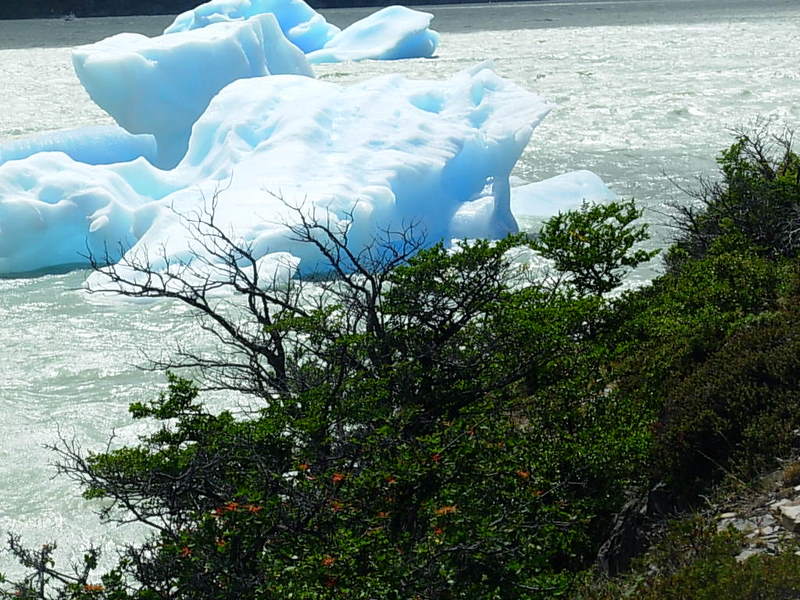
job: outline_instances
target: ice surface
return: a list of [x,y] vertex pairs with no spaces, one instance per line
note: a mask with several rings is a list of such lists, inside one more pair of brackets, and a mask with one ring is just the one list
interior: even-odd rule
[[[288,206],[299,206],[331,225],[350,223],[350,241],[355,249],[368,243],[380,228],[417,222],[427,233],[427,242],[463,237],[465,232],[478,230],[493,238],[517,229],[510,208],[509,173],[537,125],[552,106],[481,65],[443,81],[417,81],[389,75],[346,87],[291,74],[237,80],[220,91],[194,126],[186,155],[172,171],[159,170],[143,159],[107,166],[93,166],[76,162],[61,153],[40,154],[0,166],[0,273],[20,272],[80,262],[88,244],[92,252],[121,243],[130,245],[132,254],[146,249],[172,262],[191,259],[192,239],[178,215],[198,212],[217,194],[217,223],[254,251],[267,269],[275,269],[289,254],[299,259],[301,272],[319,270],[319,256],[308,246],[292,241],[285,226],[298,217]],[[166,268],[166,261],[156,261],[153,268]],[[468,210],[479,199],[481,211]]]
[[511,187],[510,204],[512,214],[518,219],[526,217],[535,218],[544,220],[557,214],[578,208],[583,201],[595,203],[605,203],[613,200],[617,197],[596,174],[587,170],[580,170],[559,175],[542,181]]
[[318,13],[302,0],[211,0],[211,1],[178,15],[172,24],[164,30],[166,34],[187,31],[202,28],[214,23],[244,20],[262,14],[273,14],[285,36],[305,53],[320,49],[341,30],[337,27],[328,23],[322,15]]
[[[599,203],[606,203],[616,198],[599,176],[586,169],[567,173],[538,182],[530,183],[511,178],[510,197],[510,210],[515,222],[523,229],[535,230],[547,219],[559,213],[580,207],[583,201]],[[492,189],[486,189],[481,195],[459,207],[451,222],[451,232],[455,238],[473,239],[491,237],[496,235],[490,219],[493,209],[494,195]]]
[[420,57],[425,58],[433,56],[439,41],[439,34],[428,27],[433,18],[432,14],[413,10],[402,6],[388,6],[351,25],[328,41],[323,48],[307,54],[310,63],[334,62],[369,59],[388,60]]
[[197,30],[150,38],[137,34],[120,34],[74,50],[73,62],[77,75],[93,100],[113,117],[117,123],[133,134],[153,134],[158,146],[158,166],[169,169],[178,162],[186,150],[192,126],[205,110],[213,97],[225,86],[236,79],[274,74],[292,73],[314,76],[301,52],[286,40],[272,15],[262,14],[246,21],[222,22]]
[[75,129],[52,132],[17,139],[0,143],[0,165],[11,160],[19,160],[40,152],[60,151],[65,153],[76,161],[91,164],[109,164],[128,161],[143,156],[152,162],[156,160],[157,153],[155,139],[149,135],[132,135],[120,127],[108,126],[92,126]]
[[0,169],[0,274],[21,273],[67,265],[86,263],[85,255],[89,252],[101,258],[108,251],[112,259],[120,257],[119,246],[133,244],[151,224],[152,214],[146,210],[138,211],[144,199],[132,190],[125,180],[107,168],[77,162],[62,153],[38,153],[24,160],[6,162]]

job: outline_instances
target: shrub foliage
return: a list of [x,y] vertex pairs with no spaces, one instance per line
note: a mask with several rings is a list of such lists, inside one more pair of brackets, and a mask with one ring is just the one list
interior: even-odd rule
[[[800,163],[787,136],[769,137],[764,131],[741,135],[720,160],[721,181],[701,186],[698,205],[679,211],[677,241],[667,254],[667,272],[644,288],[608,298],[626,270],[654,255],[635,248],[647,235],[633,202],[584,207],[549,220],[538,237],[464,243],[457,251],[427,245],[413,228],[391,232],[358,253],[348,246],[348,231],[298,212],[293,238],[312,247],[332,277],[265,280],[254,255],[215,225],[213,204],[207,214],[184,217],[203,252],[158,274],[141,256],[114,267],[97,260],[112,290],[129,296],[171,298],[190,305],[221,344],[213,354],[182,348],[163,368],[193,367],[207,387],[242,393],[251,399],[248,410],[212,412],[197,385],[170,372],[168,390],[153,401],[131,405],[132,416],[154,424],[137,445],[86,455],[68,441],[58,446],[60,471],[80,483],[87,498],[101,499],[106,522],[136,521],[149,526],[149,538],[123,549],[115,569],[96,576],[97,549],[88,549],[85,563],[68,572],[52,565],[53,547],[29,550],[13,535],[9,548],[29,570],[29,576],[0,588],[0,598],[87,600],[339,598],[401,600],[554,598],[563,596],[668,598],[757,597],[757,578],[771,578],[762,589],[796,596],[795,555],[737,563],[732,557],[736,539],[682,524],[648,562],[667,566],[637,571],[636,582],[611,583],[593,596],[575,588],[633,496],[657,487],[679,506],[689,506],[726,473],[748,478],[794,448],[800,420],[800,329],[797,250]],[[551,270],[532,271],[521,258],[533,249],[552,262]],[[676,559],[676,547],[695,548]]]

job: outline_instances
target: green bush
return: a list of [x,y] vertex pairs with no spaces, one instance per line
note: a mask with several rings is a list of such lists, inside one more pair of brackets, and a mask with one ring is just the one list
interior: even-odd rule
[[736,142],[718,158],[722,179],[717,182],[702,181],[700,189],[693,193],[696,204],[676,206],[677,213],[675,223],[678,233],[675,243],[666,256],[666,264],[671,271],[680,268],[689,260],[728,251],[749,250],[771,258],[796,257],[800,248],[800,159],[793,149],[791,132],[785,132],[775,135],[765,126],[757,126],[752,132],[738,132]]
[[781,297],[787,293],[791,268],[749,252],[714,255],[687,262],[680,271],[669,273],[653,281],[650,286],[626,293],[616,301],[612,315],[614,323],[609,325],[612,339],[605,343],[615,352],[611,360],[614,370],[608,375],[620,392],[636,398],[655,412],[660,411],[673,382],[690,373],[716,351],[740,321],[776,308]]
[[[304,219],[294,233],[329,257],[338,279],[319,281],[315,303],[302,302],[302,281],[264,286],[248,250],[232,247],[224,257],[230,270],[218,285],[186,273],[154,290],[151,279],[125,280],[129,271],[105,266],[105,272],[131,295],[177,297],[208,315],[228,347],[220,359],[187,358],[211,370],[214,384],[251,393],[259,409],[245,415],[206,410],[195,385],[173,376],[168,391],[154,402],[131,405],[134,418],[151,420],[159,427],[136,445],[86,456],[69,445],[61,446],[61,469],[80,483],[87,497],[104,501],[103,516],[110,521],[134,520],[151,527],[152,536],[125,549],[116,569],[94,585],[84,570],[69,579],[53,570],[48,555],[26,565],[34,571],[6,594],[55,598],[259,600],[328,598],[406,600],[553,598],[567,592],[576,573],[592,562],[609,518],[624,501],[624,489],[637,478],[648,450],[638,412],[615,403],[597,377],[604,352],[599,344],[608,302],[600,295],[637,256],[628,252],[640,235],[627,219],[587,236],[605,244],[605,266],[587,289],[573,277],[533,280],[512,261],[521,235],[496,242],[478,241],[451,253],[440,245],[423,250],[405,233],[356,256],[346,245],[346,236]],[[245,296],[244,314],[214,308],[219,288],[228,285]],[[228,239],[217,228],[212,244]],[[593,211],[588,205],[569,222]],[[126,265],[146,274],[147,265]]]
[[742,324],[709,359],[701,363],[685,378],[671,381],[671,390],[667,396],[656,438],[655,451],[655,471],[668,475],[673,488],[695,492],[728,469],[746,480],[773,465],[775,458],[788,455],[798,440],[795,431],[800,425],[800,316],[793,311],[766,315]]

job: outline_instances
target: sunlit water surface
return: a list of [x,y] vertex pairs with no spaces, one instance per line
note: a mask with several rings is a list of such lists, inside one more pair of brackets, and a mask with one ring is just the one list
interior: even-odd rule
[[[594,170],[622,197],[634,197],[648,209],[647,216],[655,225],[654,246],[665,243],[669,232],[661,226],[668,203],[684,199],[673,183],[687,185],[698,175],[713,173],[715,154],[731,140],[728,129],[749,123],[756,115],[794,126],[800,121],[800,6],[790,1],[690,0],[654,1],[627,0],[435,8],[435,25],[444,33],[436,59],[318,66],[319,77],[342,84],[386,73],[439,79],[484,60],[492,60],[500,73],[556,102],[558,107],[537,130],[514,173],[531,181],[582,168]],[[125,407],[133,400],[152,398],[163,378],[137,369],[144,357],[167,351],[178,341],[192,342],[196,333],[185,310],[171,305],[125,306],[88,303],[80,290],[85,274],[75,273],[0,281],[0,530],[20,532],[32,544],[56,539],[64,556],[77,556],[89,541],[113,545],[134,535],[129,529],[103,529],[70,480],[52,477],[54,454],[44,447],[62,438],[77,440],[84,448],[101,449],[113,429],[117,442],[133,441],[141,426],[130,421]],[[166,17],[0,22],[0,140],[56,129],[112,122],[91,102],[72,72],[69,47],[125,30],[155,34],[171,20]],[[366,13],[363,9],[326,12],[331,21],[343,26]],[[636,272],[634,279],[645,280],[658,271],[657,262]],[[8,556],[0,556],[0,570],[15,570]]]

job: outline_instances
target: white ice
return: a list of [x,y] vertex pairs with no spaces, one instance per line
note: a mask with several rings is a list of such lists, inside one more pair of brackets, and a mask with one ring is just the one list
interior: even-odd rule
[[[350,223],[350,242],[356,249],[368,243],[380,228],[417,222],[426,232],[428,243],[462,237],[476,229],[493,238],[517,230],[510,208],[509,174],[536,126],[552,107],[545,100],[496,75],[491,68],[484,65],[459,73],[448,81],[417,81],[389,75],[346,87],[292,74],[238,80],[222,89],[193,128],[187,154],[172,171],[157,169],[143,159],[108,166],[79,163],[60,153],[46,153],[0,165],[0,273],[14,273],[83,262],[87,249],[100,257],[106,247],[114,253],[122,242],[133,254],[147,248],[154,258],[154,268],[166,268],[157,254],[172,262],[191,259],[192,239],[177,214],[192,214],[217,194],[217,222],[269,266],[288,253],[300,260],[303,273],[319,269],[319,257],[310,247],[291,240],[285,225],[298,217],[287,205],[301,206],[332,225]],[[480,212],[467,210],[477,198],[482,203]]]
[[241,78],[290,73],[314,76],[303,54],[284,37],[273,15],[263,14],[244,21],[220,22],[201,29],[150,38],[137,34],[120,34],[73,50],[73,62],[77,75],[94,102],[109,113],[119,125],[134,134],[150,134],[155,137],[158,148],[157,165],[164,168],[173,167],[185,153],[192,126],[205,110],[213,97],[229,83]]
[[530,218],[544,220],[560,213],[579,208],[583,201],[594,203],[605,203],[615,200],[616,196],[596,174],[587,170],[580,170],[559,175],[542,181],[513,186],[511,189],[510,202],[511,211],[517,219]]
[[151,135],[132,135],[120,127],[110,126],[93,126],[52,132],[17,139],[0,143],[0,165],[11,160],[19,160],[41,152],[61,151],[77,161],[92,164],[108,164],[129,161],[142,156],[153,162],[157,160],[157,152],[155,140]]
[[302,0],[212,0],[178,16],[164,32],[168,34],[203,28],[214,23],[244,20],[262,14],[274,14],[285,36],[308,56],[310,63],[340,62],[369,59],[386,60],[409,58],[425,58],[433,56],[439,41],[439,34],[428,28],[433,15],[400,6],[385,7],[349,26],[343,31],[331,24]]
[[101,259],[108,252],[111,260],[119,258],[121,247],[129,246],[142,236],[152,223],[152,209],[140,209],[146,201],[111,169],[77,162],[62,153],[40,153],[23,160],[7,162],[0,167],[0,274],[22,273],[86,263],[89,252]]
[[434,15],[400,6],[388,6],[354,23],[336,35],[321,48],[308,54],[308,59],[312,64],[370,59],[389,60],[411,58],[427,58],[433,56],[439,41],[439,34],[428,27]]
[[320,49],[341,30],[337,27],[328,23],[323,16],[315,11],[302,0],[212,0],[177,16],[173,23],[165,29],[165,33],[169,34],[202,28],[214,23],[245,20],[261,14],[274,14],[283,32],[288,39],[305,53]]

